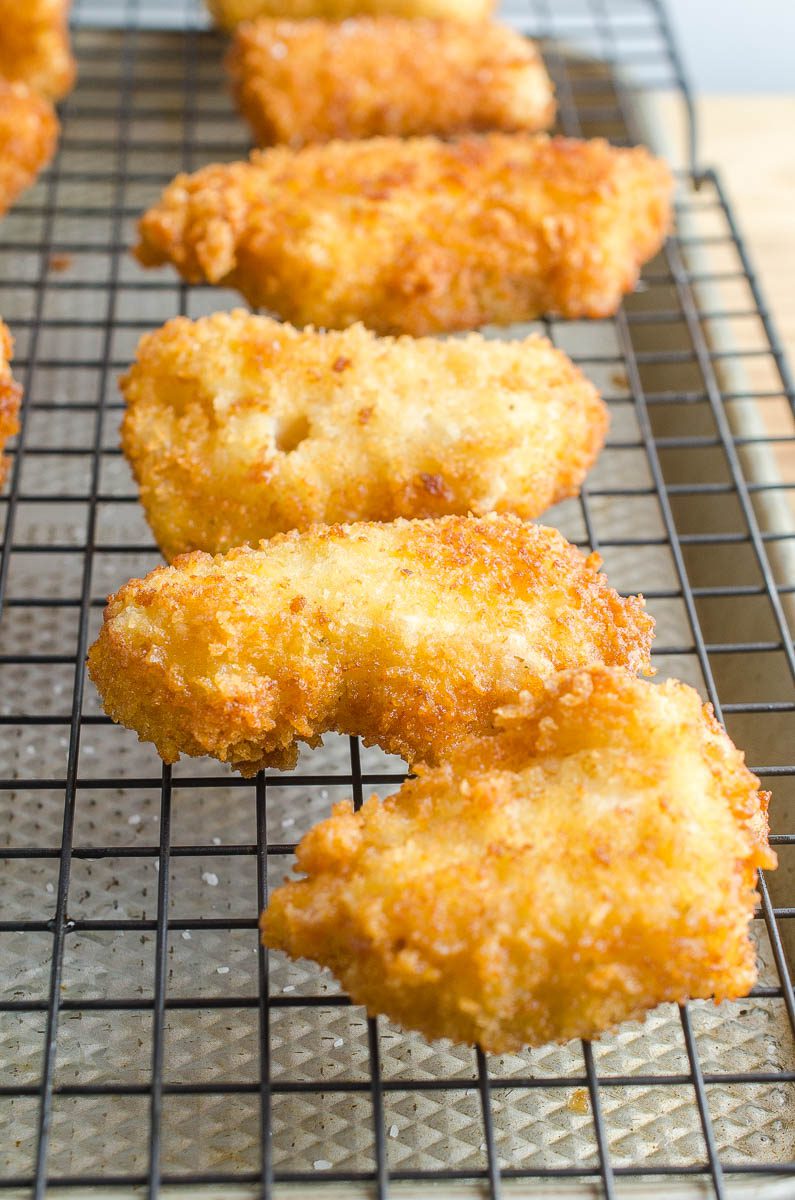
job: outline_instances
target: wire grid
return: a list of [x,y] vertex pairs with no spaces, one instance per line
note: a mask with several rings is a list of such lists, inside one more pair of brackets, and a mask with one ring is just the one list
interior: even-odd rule
[[[0,1089],[7,1134],[0,1139],[0,1187],[39,1195],[65,1187],[188,1193],[205,1184],[268,1196],[285,1184],[345,1184],[347,1195],[423,1194],[431,1182],[496,1197],[520,1184],[524,1195],[552,1180],[611,1198],[647,1177],[674,1195],[726,1195],[737,1180],[766,1184],[795,1176],[792,1121],[795,1074],[795,1006],[789,967],[795,803],[787,754],[794,712],[795,653],[789,627],[794,589],[792,385],[739,235],[715,173],[681,177],[679,230],[613,321],[543,323],[601,388],[613,414],[610,441],[582,496],[545,517],[580,545],[599,550],[616,587],[644,591],[658,620],[657,668],[699,686],[776,795],[771,816],[782,868],[761,886],[760,981],[747,1002],[664,1009],[602,1041],[494,1058],[461,1047],[429,1046],[350,1005],[326,973],[264,953],[257,943],[256,915],[290,864],[296,840],[340,796],[395,790],[403,765],[345,738],[303,756],[296,771],[243,781],[204,759],[161,769],[153,751],[103,717],[82,666],[108,591],[158,562],[117,444],[117,373],[128,365],[139,334],[180,311],[194,317],[240,301],[227,292],[178,284],[168,271],[143,273],[127,257],[135,217],[177,170],[245,153],[246,135],[223,94],[220,42],[191,3],[140,0],[114,5],[84,0],[75,11],[80,83],[63,108],[63,139],[53,167],[0,225],[1,309],[17,337],[16,373],[26,388],[23,424],[3,505],[0,749],[5,881],[0,957],[8,987],[0,1001],[0,1046],[8,1062]],[[508,16],[544,44],[565,132],[637,140],[637,86],[686,88],[663,12],[656,0],[541,0]]]

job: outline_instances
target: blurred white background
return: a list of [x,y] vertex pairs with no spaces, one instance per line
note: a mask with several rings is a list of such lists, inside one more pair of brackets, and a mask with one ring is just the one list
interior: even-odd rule
[[699,92],[719,93],[795,91],[795,0],[666,0],[691,79]]

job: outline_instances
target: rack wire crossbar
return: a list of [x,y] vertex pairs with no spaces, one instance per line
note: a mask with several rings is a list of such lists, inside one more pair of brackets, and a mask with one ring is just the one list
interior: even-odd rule
[[537,1184],[566,1181],[576,1195],[643,1195],[646,1182],[664,1182],[667,1196],[727,1195],[794,1177],[795,1004],[791,973],[795,823],[795,765],[787,760],[795,713],[793,381],[718,175],[697,165],[692,102],[660,0],[516,0],[506,18],[542,43],[566,133],[631,143],[644,137],[643,93],[674,88],[690,115],[689,164],[679,175],[678,230],[615,319],[590,323],[549,321],[542,326],[593,377],[612,409],[611,439],[583,494],[546,517],[572,540],[602,553],[611,581],[624,592],[644,590],[659,622],[656,667],[697,685],[776,793],[771,817],[781,870],[760,883],[759,984],[742,1003],[667,1007],[601,1041],[498,1057],[420,1039],[361,1012],[316,968],[267,955],[257,940],[257,915],[289,865],[297,840],[339,797],[392,792],[404,777],[403,765],[345,738],[303,757],[296,772],[241,780],[208,762],[160,769],[153,751],[103,718],[82,666],[108,591],[158,563],[118,447],[116,371],[130,362],[139,333],[180,312],[194,317],[240,301],[226,292],[181,285],[166,271],[143,273],[127,257],[135,217],[175,172],[246,153],[246,134],[223,92],[220,42],[191,0],[78,0],[73,24],[81,81],[63,106],[61,147],[51,168],[0,225],[0,308],[17,337],[16,369],[27,396],[7,488],[0,498],[3,546],[0,564],[0,834],[4,864],[0,1014],[0,1191],[33,1194],[100,1188],[123,1194],[281,1194],[282,1185],[346,1185],[346,1195],[453,1195],[533,1194]]

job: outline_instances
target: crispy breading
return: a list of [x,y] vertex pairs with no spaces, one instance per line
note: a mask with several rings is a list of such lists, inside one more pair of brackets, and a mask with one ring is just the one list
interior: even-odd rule
[[262,17],[293,19],[319,18],[340,21],[362,15],[390,15],[406,18],[451,18],[463,21],[481,21],[488,17],[494,7],[494,0],[207,0],[208,7],[217,24],[228,30],[232,30],[243,22]]
[[554,92],[540,55],[531,41],[507,27],[490,22],[412,20],[382,15],[342,21],[264,19],[239,27],[226,61],[238,107],[251,126],[259,145],[285,143],[297,147],[313,142],[378,136],[444,135],[491,130],[543,130],[554,122],[555,110]]
[[338,334],[303,330],[239,310],[194,321],[178,317],[140,341],[137,360],[121,384],[128,407],[122,423],[122,445],[137,480],[148,520],[167,560],[194,548],[215,553],[311,524],[500,511],[530,519],[577,490],[603,442],[608,414],[595,389],[567,357],[539,336],[511,342],[487,341],[475,333],[461,340],[379,338],[358,325]]
[[494,708],[528,689],[535,692],[558,669],[604,661],[646,671],[654,623],[638,597],[621,598],[598,572],[598,556],[586,557],[554,530],[523,523],[513,515],[322,527],[275,537],[258,550],[241,548],[213,558],[198,551],[125,586],[109,600],[100,634],[89,655],[89,670],[110,716],[154,743],[164,760],[207,753],[250,775],[265,766],[293,767],[299,740],[316,746],[326,730],[358,735],[412,761],[435,759],[468,734],[489,729]]
[[529,698],[499,715],[500,733],[465,744],[442,766],[426,768],[383,803],[373,796],[356,815],[345,802],[305,836],[298,849],[297,868],[307,876],[275,891],[261,923],[266,945],[329,966],[356,1002],[432,1039],[446,1037],[497,1053],[574,1038],[591,1038],[666,1001],[744,996],[756,979],[754,948],[748,934],[755,903],[755,869],[777,864],[767,840],[767,795],[697,693],[677,681],[654,687],[618,669],[597,668],[564,674],[535,703]]
[[13,379],[10,364],[13,354],[13,339],[7,325],[0,319],[0,487],[4,484],[8,469],[8,460],[2,455],[6,442],[19,431],[18,415],[23,390]]
[[70,0],[0,0],[0,74],[7,79],[23,81],[42,95],[53,100],[61,99],[73,86],[75,74],[75,65],[70,48],[68,32],[68,20]]
[[55,113],[50,102],[21,82],[10,83],[0,77],[0,217],[4,214],[22,192],[32,185],[41,169],[49,163],[56,148],[59,126]]
[[192,175],[179,175],[166,189],[159,203],[142,217],[136,256],[146,266],[171,262],[190,283],[205,281],[239,289],[253,307],[265,307],[298,325],[343,328],[359,320],[377,332],[423,334],[522,321],[546,312],[599,318],[615,312],[622,294],[635,286],[640,265],[658,250],[669,225],[671,178],[667,167],[642,148],[615,149],[602,140],[580,141],[535,135],[497,133],[446,143],[434,138],[333,142],[296,151],[281,147],[253,153],[249,162],[208,166]]

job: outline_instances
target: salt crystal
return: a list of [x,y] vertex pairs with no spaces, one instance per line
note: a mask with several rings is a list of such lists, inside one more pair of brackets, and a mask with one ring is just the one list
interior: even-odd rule
[[295,823],[295,818],[291,817],[286,817],[281,822],[281,828],[287,828],[292,827]]
[[336,1037],[333,1042],[333,1046],[336,1048],[343,1047],[344,1042],[342,1037]]
[[392,1138],[397,1138],[399,1131],[397,1124],[391,1124],[389,1131],[389,1136]]
[[216,969],[218,974],[224,975],[229,973],[230,969],[228,966],[218,966]]
[[221,845],[221,838],[215,835],[212,839],[212,843],[215,845]]
[[201,877],[203,882],[204,882],[210,886],[217,886],[219,881],[217,874],[210,872],[204,872]]
[[187,930],[183,930],[181,935],[183,940],[191,940],[191,933]]
[[331,1168],[332,1164],[328,1160],[320,1159],[314,1161],[313,1165],[314,1169],[319,1170],[327,1170]]
[[51,882],[47,882],[45,886],[46,892],[50,894],[54,893],[54,886]]
[[131,814],[128,819],[128,824],[132,826],[136,826],[140,824],[142,820],[141,814]]
[[282,991],[285,993],[290,993],[295,991],[295,985],[289,984],[283,987]]
[[287,53],[287,48],[285,44],[280,42],[274,42],[270,48],[270,52],[272,57],[278,60],[283,59]]

